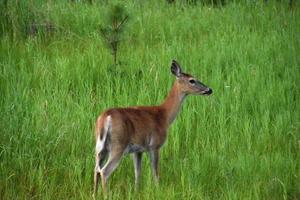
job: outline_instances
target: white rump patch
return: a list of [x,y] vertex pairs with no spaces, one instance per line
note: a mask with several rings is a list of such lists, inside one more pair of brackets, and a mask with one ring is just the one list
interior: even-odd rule
[[103,148],[103,143],[105,143],[100,140],[100,136],[97,137],[96,148],[96,153],[99,154],[100,153],[102,148]]
[[104,131],[103,136],[101,141],[100,136],[101,135],[98,135],[96,143],[96,153],[98,154],[103,150],[105,143],[107,135],[111,128],[111,117],[109,114],[106,119],[104,125]]

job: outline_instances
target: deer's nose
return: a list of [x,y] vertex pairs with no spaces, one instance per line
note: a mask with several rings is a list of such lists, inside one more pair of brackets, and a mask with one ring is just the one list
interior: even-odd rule
[[213,93],[211,92],[213,92],[211,88],[208,88],[205,92],[204,94],[209,95]]

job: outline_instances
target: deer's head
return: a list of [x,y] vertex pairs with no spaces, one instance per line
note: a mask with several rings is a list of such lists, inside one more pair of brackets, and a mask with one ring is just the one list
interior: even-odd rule
[[175,75],[177,80],[178,88],[182,92],[186,94],[193,94],[204,95],[208,95],[212,94],[212,89],[207,86],[200,81],[196,79],[196,78],[189,74],[182,72],[180,65],[174,60],[173,59],[171,66],[171,73]]

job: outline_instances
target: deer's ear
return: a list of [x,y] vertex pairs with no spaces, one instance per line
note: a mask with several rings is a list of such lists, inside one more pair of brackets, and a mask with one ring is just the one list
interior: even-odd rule
[[174,60],[172,60],[171,69],[172,75],[173,73],[176,77],[180,77],[182,73],[182,71],[179,64]]

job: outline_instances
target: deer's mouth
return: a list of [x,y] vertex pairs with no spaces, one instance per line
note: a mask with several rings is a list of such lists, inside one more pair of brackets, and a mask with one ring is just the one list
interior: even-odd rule
[[211,92],[213,92],[211,88],[209,88],[206,90],[201,92],[202,95],[209,95],[213,93]]

